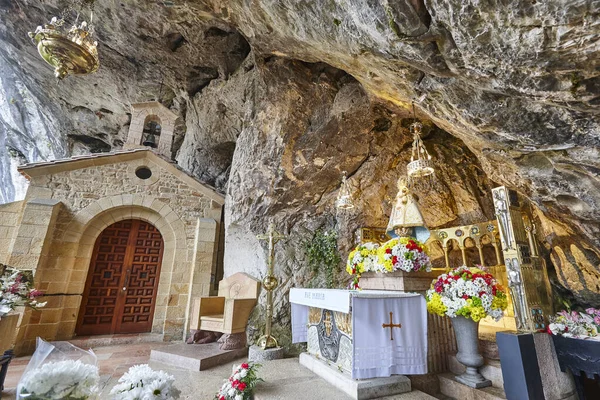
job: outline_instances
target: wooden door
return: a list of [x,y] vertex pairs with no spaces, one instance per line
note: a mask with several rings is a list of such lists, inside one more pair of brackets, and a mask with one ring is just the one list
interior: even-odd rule
[[164,246],[161,234],[152,224],[138,220],[124,220],[111,225],[102,232],[95,243],[78,319],[76,331],[78,335],[87,335],[148,332],[151,330]]

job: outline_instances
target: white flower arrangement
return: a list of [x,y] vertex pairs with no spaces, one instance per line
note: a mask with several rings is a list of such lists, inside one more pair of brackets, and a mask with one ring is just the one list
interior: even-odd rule
[[40,303],[35,299],[43,294],[41,292],[33,288],[31,282],[23,272],[0,264],[0,318],[19,306],[26,306],[34,309],[44,307],[46,303]]
[[550,317],[550,323],[547,328],[547,332],[554,335],[560,335],[560,336],[584,339],[593,338],[598,340],[600,324],[600,310],[592,308],[588,308],[585,312],[569,311],[563,311],[559,312],[555,315]]
[[66,360],[61,361],[48,362],[26,373],[19,385],[19,396],[24,399],[31,400],[86,400],[97,399],[98,390],[99,374],[98,368],[95,365],[85,364],[80,361]]
[[114,400],[174,400],[179,398],[180,391],[174,387],[174,377],[163,371],[156,371],[150,368],[147,364],[133,366],[118,380],[118,384],[109,392]]

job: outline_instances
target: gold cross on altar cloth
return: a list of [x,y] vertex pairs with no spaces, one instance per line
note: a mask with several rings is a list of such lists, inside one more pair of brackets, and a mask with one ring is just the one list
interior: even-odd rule
[[393,321],[393,312],[390,312],[390,323],[388,324],[382,324],[382,328],[390,328],[390,339],[393,340],[393,334],[392,329],[395,328],[401,328],[401,324],[394,324]]

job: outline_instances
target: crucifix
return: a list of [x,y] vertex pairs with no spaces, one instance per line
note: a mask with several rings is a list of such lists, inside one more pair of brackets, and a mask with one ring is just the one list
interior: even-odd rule
[[393,331],[392,333],[393,328],[401,328],[401,324],[394,324],[393,321],[393,312],[389,312],[390,316],[390,323],[388,324],[382,324],[382,328],[390,328],[390,339],[393,340]]
[[262,240],[268,240],[268,248],[269,254],[267,260],[267,273],[262,282],[263,286],[267,292],[266,311],[267,312],[266,319],[265,334],[258,339],[257,344],[260,347],[264,349],[273,348],[278,346],[276,339],[271,334],[271,327],[273,311],[273,291],[278,285],[278,281],[273,272],[274,256],[274,245],[280,240],[285,238],[285,236],[275,231],[273,224],[271,224],[267,233],[265,234],[257,235],[257,239]]

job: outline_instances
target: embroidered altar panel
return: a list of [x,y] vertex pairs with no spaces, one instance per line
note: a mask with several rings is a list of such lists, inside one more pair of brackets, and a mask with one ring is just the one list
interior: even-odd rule
[[353,325],[353,358],[352,379],[364,379],[402,374],[427,374],[427,326],[426,303],[424,297],[420,295],[401,298],[375,298],[353,297],[352,305]]
[[[308,342],[308,352],[336,366],[340,372],[349,374],[353,379],[364,379],[376,377],[384,377],[396,374],[427,374],[427,321],[425,301],[422,295],[390,291],[369,290],[355,291],[319,289],[292,289],[290,296],[292,311],[292,333],[293,343]],[[347,298],[352,305],[351,312],[346,313],[329,309],[327,303],[319,307],[314,306],[314,298],[321,302],[331,300],[336,309],[342,308]]]

